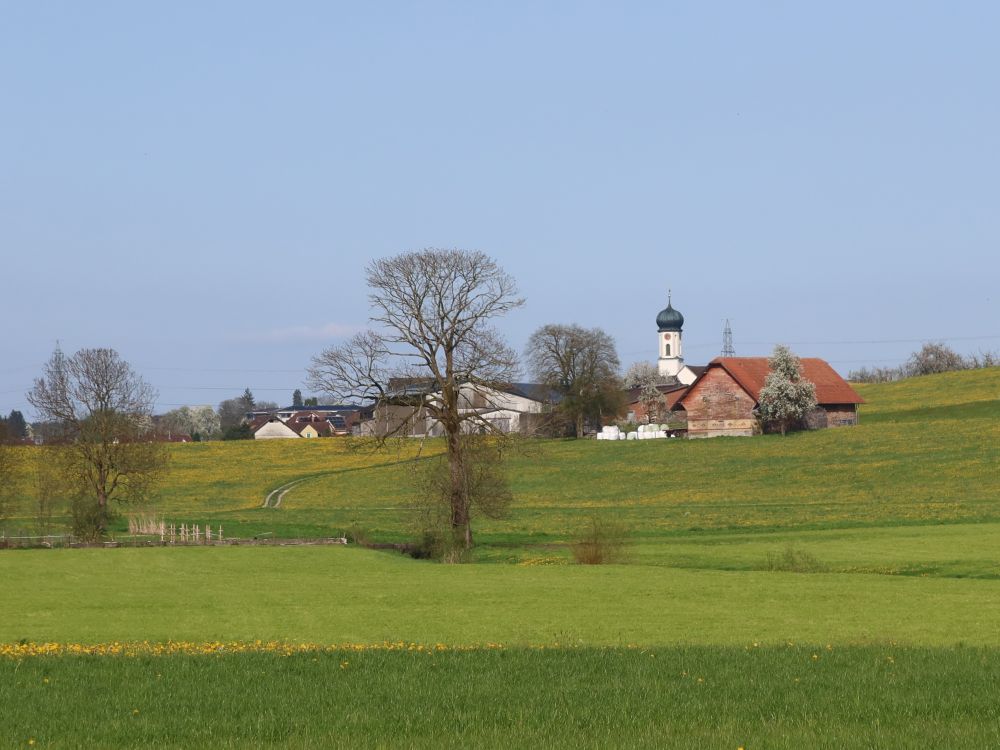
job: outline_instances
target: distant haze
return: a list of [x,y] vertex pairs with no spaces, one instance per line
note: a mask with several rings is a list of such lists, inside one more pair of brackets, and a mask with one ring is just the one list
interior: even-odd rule
[[553,322],[602,327],[616,339],[623,363],[656,358],[655,318],[673,288],[673,305],[685,315],[685,359],[701,365],[721,350],[723,321],[731,318],[737,355],[767,354],[775,342],[789,343],[799,355],[825,357],[839,370],[899,363],[924,340],[944,340],[962,353],[1000,349],[999,45],[1000,7],[997,3],[598,3],[334,4],[333,3],[8,3],[0,27],[0,316],[0,413],[17,407],[33,418],[23,394],[59,339],[65,349],[113,346],[161,392],[158,410],[238,396],[248,385],[260,399],[289,403],[312,354],[365,326],[368,313],[363,267],[369,259],[428,246],[480,249],[494,256],[518,281],[529,304],[498,325],[519,350],[535,327]]

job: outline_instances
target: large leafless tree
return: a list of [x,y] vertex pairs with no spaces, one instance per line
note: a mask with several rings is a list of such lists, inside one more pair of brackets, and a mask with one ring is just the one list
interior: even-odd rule
[[112,501],[125,502],[146,499],[160,477],[166,463],[165,446],[154,441],[151,418],[155,392],[112,348],[83,349],[68,357],[58,347],[44,367],[42,376],[36,379],[27,399],[36,410],[39,418],[55,424],[55,440],[50,449],[60,454],[53,457],[53,464],[62,467],[63,480],[88,504],[85,514],[96,536],[106,532]]
[[[427,384],[417,396],[420,411],[441,429],[446,443],[447,479],[444,492],[451,528],[457,542],[467,548],[472,544],[472,516],[476,494],[470,478],[478,475],[468,464],[479,453],[469,447],[469,434],[496,433],[495,425],[483,416],[482,409],[470,409],[470,391],[486,404],[495,390],[509,384],[517,374],[517,356],[492,325],[495,319],[523,305],[514,280],[494,260],[481,252],[430,248],[372,261],[366,268],[372,328],[352,337],[347,343],[327,349],[313,359],[309,372],[309,387],[341,401],[387,403],[393,398],[389,383],[393,377]],[[406,428],[403,421],[395,429]]]
[[586,420],[615,414],[621,406],[622,397],[618,372],[620,364],[613,338],[600,328],[586,329],[576,325],[549,324],[540,328],[531,335],[527,347],[527,360],[534,377],[561,395],[558,408],[574,426],[577,437],[583,437]]

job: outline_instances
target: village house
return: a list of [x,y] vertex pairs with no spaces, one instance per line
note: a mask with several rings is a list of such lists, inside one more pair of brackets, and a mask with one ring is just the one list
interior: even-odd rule
[[[756,420],[754,411],[759,401],[759,395],[769,371],[768,359],[764,357],[720,357],[713,360],[678,401],[678,406],[687,413],[688,438],[724,436],[748,436],[753,434]],[[858,422],[858,405],[865,402],[853,389],[826,361],[816,358],[802,358],[803,378],[813,383],[816,389],[817,407],[807,416],[806,426],[811,429],[852,425]]]
[[315,411],[299,411],[290,414],[285,420],[276,414],[260,417],[251,424],[251,429],[254,439],[283,439],[329,437],[335,434],[334,427],[329,420],[328,416]]

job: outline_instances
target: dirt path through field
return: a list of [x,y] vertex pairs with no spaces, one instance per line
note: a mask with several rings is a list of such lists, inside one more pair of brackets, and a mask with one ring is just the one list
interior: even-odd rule
[[332,470],[309,475],[286,482],[271,490],[265,497],[260,508],[276,508],[280,507],[285,495],[293,489],[308,481],[339,474],[376,469],[415,463],[427,460],[435,456],[423,456],[394,462],[366,466]]

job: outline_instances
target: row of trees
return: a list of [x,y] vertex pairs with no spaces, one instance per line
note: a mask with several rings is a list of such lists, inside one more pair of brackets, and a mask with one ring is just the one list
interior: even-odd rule
[[920,350],[913,352],[904,364],[896,367],[865,367],[848,373],[848,380],[861,383],[892,382],[910,377],[989,367],[1000,365],[1000,354],[993,352],[983,352],[964,356],[941,342],[925,343]]

